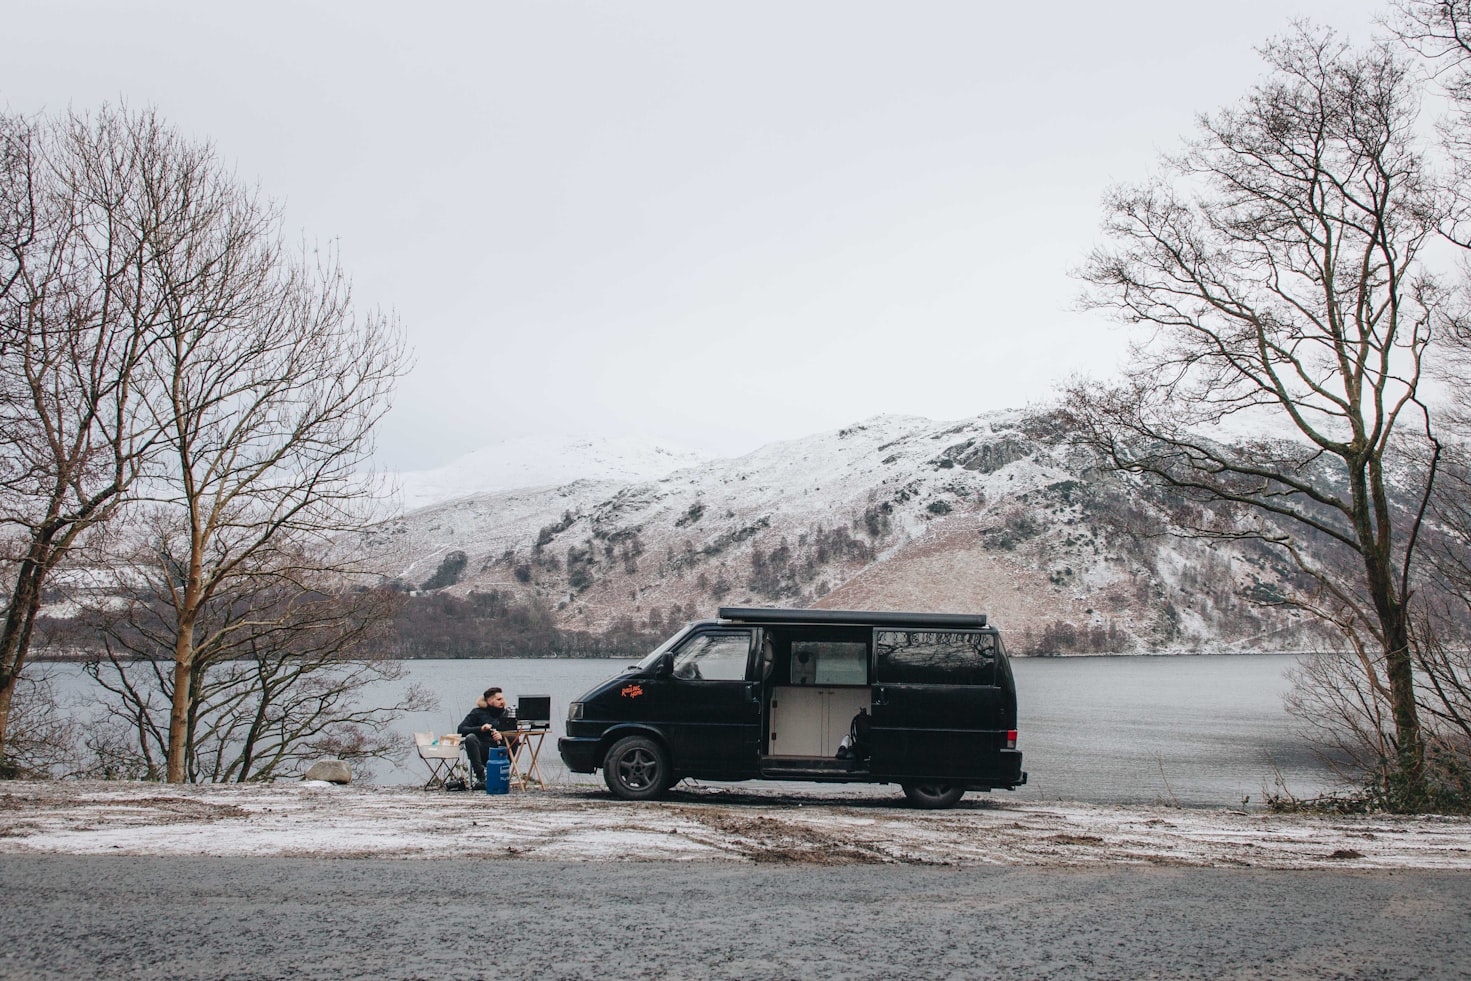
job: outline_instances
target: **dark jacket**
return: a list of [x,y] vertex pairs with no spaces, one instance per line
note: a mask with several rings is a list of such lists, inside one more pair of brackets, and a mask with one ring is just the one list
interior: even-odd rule
[[482,726],[489,724],[494,728],[501,731],[515,730],[515,721],[505,717],[504,709],[488,706],[483,697],[477,700],[477,705],[460,724],[457,731],[462,737],[472,734],[480,735]]

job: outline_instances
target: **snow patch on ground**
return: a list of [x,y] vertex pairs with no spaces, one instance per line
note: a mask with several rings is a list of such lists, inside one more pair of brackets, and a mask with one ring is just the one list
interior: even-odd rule
[[1016,803],[1003,797],[971,794],[954,810],[928,812],[899,807],[892,795],[861,796],[848,790],[825,796],[739,788],[684,788],[655,803],[622,803],[592,785],[502,796],[429,792],[400,787],[345,787],[299,782],[239,787],[59,781],[0,784],[0,854],[148,855],[487,858],[507,855],[568,861],[705,860],[1073,867],[1126,864],[1291,869],[1331,868],[1471,870],[1471,819],[1438,817],[1315,817],[1157,807],[1106,807],[1072,803]]

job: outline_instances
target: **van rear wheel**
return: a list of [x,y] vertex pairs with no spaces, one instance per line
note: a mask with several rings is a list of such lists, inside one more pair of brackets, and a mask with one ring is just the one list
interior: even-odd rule
[[954,806],[963,796],[965,792],[963,788],[941,783],[906,783],[902,785],[905,796],[914,807],[925,809],[942,809]]
[[613,794],[625,800],[649,800],[659,797],[670,784],[670,767],[667,753],[657,741],[645,736],[630,736],[619,740],[611,746],[604,758],[603,767],[605,783]]

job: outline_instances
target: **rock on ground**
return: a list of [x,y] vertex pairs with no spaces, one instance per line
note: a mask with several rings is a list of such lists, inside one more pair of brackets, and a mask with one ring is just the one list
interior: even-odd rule
[[303,775],[303,780],[316,781],[322,781],[334,784],[346,785],[351,782],[351,769],[346,762],[339,760],[321,760],[312,764]]

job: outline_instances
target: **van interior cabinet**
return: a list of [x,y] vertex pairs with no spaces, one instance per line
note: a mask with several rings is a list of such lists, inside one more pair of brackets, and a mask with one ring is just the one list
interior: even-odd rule
[[820,687],[792,686],[773,689],[771,702],[769,754],[773,756],[794,757],[834,757],[844,736],[849,733],[852,720],[860,708],[870,709],[870,689],[865,686],[843,687]]

